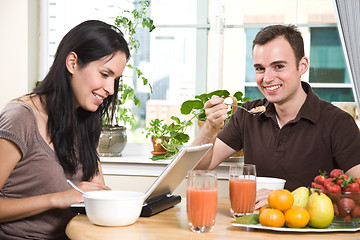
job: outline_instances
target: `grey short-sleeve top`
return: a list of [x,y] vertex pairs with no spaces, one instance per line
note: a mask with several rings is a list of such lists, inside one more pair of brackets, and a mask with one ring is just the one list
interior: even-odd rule
[[[82,171],[78,171],[76,175],[70,176],[64,173],[63,169],[58,161],[55,153],[41,136],[39,131],[34,113],[30,107],[22,103],[12,102],[7,105],[0,114],[0,138],[9,140],[16,144],[22,153],[22,157],[13,170],[3,186],[0,190],[0,198],[11,199],[23,198],[51,193],[60,192],[70,188],[65,179],[70,179],[76,184],[80,182],[82,177]],[[66,225],[74,215],[70,209],[53,209],[34,216],[12,222],[0,223],[0,239],[66,239],[65,230]]]

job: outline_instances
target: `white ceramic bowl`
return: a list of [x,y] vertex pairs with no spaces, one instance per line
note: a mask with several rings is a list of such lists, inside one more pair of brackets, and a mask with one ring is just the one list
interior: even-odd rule
[[145,198],[145,194],[140,192],[126,191],[105,190],[103,191],[95,191],[87,192],[83,194],[85,205],[86,213],[90,221],[94,224],[104,226],[124,226],[132,224],[136,222],[140,215]]
[[257,190],[264,189],[262,188],[273,190],[279,189],[283,189],[285,184],[286,180],[278,178],[266,177],[256,177],[256,184]]

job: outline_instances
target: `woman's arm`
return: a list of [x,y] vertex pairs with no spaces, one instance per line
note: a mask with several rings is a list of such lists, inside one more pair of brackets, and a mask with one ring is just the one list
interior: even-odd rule
[[[74,203],[78,203],[83,201],[82,195],[73,188],[69,188],[68,190],[61,192],[42,195],[19,199],[0,199],[0,222],[4,222],[13,221],[35,215],[54,208],[69,208]],[[1,189],[17,163],[21,158],[21,153],[17,146],[12,142],[4,139],[0,139],[0,189]],[[94,181],[96,182],[82,182],[76,185],[84,191],[91,191],[109,189],[103,183]]]
[[8,140],[2,139],[0,137],[0,190],[13,170],[15,166],[20,160],[22,156],[20,149],[12,142]]
[[[99,159],[98,166],[99,171],[98,175],[97,175],[90,181],[92,182],[101,183],[99,184],[105,185],[105,181],[103,175],[101,164],[100,160]],[[98,156],[99,154],[99,148],[97,148]],[[110,188],[107,189],[110,190]]]

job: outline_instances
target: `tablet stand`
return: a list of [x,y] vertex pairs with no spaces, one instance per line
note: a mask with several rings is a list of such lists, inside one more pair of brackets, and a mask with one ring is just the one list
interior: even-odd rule
[[156,214],[168,209],[181,202],[181,196],[177,195],[168,195],[168,194],[158,198],[146,202],[143,207],[140,216],[143,217],[149,217]]

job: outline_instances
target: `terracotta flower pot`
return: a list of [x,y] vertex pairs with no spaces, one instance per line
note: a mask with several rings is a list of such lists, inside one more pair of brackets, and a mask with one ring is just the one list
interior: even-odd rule
[[157,137],[152,137],[151,139],[153,146],[154,151],[151,153],[154,155],[158,155],[165,154],[167,152],[163,147],[161,144],[162,141],[166,141],[166,137],[159,138]]

